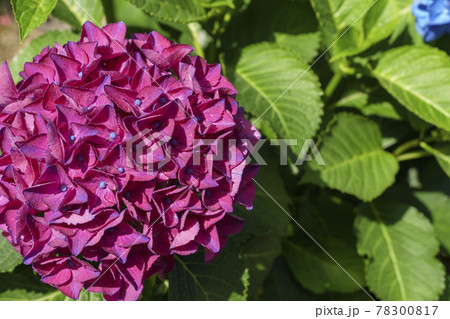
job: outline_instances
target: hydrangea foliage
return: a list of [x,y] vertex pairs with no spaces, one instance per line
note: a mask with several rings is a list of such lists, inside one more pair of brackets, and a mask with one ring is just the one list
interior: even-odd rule
[[416,27],[418,32],[424,39],[427,42],[435,40],[446,33],[450,33],[450,0],[415,0],[412,7],[413,14],[416,16]]
[[[89,291],[102,293],[107,300],[137,300],[143,288],[143,283],[150,275],[168,273],[172,270],[174,254],[189,255],[204,247],[206,263],[211,261],[225,245],[227,236],[241,230],[244,221],[232,214],[233,204],[238,203],[251,210],[255,192],[252,179],[259,168],[248,163],[247,141],[254,143],[261,138],[259,133],[244,116],[244,110],[235,102],[236,90],[222,75],[220,64],[208,64],[201,57],[188,55],[193,49],[188,45],[174,44],[156,32],[132,35],[130,39],[125,38],[126,28],[123,23],[110,24],[101,29],[88,22],[83,27],[80,41],[45,48],[31,63],[26,63],[21,73],[22,81],[15,85],[6,62],[0,68],[0,143],[2,152],[0,158],[0,229],[11,244],[23,257],[24,263],[30,265],[42,277],[42,281],[55,287],[71,298],[77,299],[83,287]],[[226,152],[221,160],[211,160],[219,152],[216,141],[233,151],[234,158]],[[198,140],[209,140],[214,142],[196,145]]]

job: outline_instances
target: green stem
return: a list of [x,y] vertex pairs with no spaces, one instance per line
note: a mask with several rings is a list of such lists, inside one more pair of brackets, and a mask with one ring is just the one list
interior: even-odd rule
[[194,48],[197,54],[203,58],[207,58],[205,56],[205,53],[198,40],[198,36],[195,24],[193,23],[188,23],[188,25],[187,25],[192,35]]
[[406,142],[397,147],[393,152],[394,156],[397,156],[415,147],[418,147],[421,141],[421,139],[415,139]]
[[327,86],[325,89],[325,100],[329,100],[335,91],[339,84],[342,78],[342,74],[339,72],[337,73],[335,73],[327,85]]
[[412,160],[427,157],[431,156],[433,155],[425,151],[416,151],[414,152],[407,153],[397,156],[397,159],[399,162],[402,161]]
[[393,156],[398,156],[413,148],[418,147],[419,147],[421,142],[432,142],[438,139],[436,137],[428,136],[430,137],[423,138],[419,138],[408,141],[402,144],[396,148],[393,152]]

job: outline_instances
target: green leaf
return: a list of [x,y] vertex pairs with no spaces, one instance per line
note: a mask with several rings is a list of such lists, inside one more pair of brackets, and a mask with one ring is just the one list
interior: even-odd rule
[[386,52],[381,58],[376,68],[373,73],[384,88],[392,94],[404,106],[419,117],[426,121],[444,129],[449,129],[450,125],[450,96],[448,93],[450,89],[450,58],[446,53],[427,46],[420,47],[412,46],[404,46]]
[[[0,274],[0,301],[72,301],[72,299],[66,296],[58,290],[41,282],[40,277],[32,271],[31,266],[24,265],[20,265],[11,273]],[[79,300],[86,301],[97,301],[104,300],[102,295],[97,293],[93,293],[82,290]]]
[[317,77],[297,55],[274,44],[268,43],[261,43],[249,46],[244,49],[235,70],[235,79],[234,83],[239,93],[238,98],[239,103],[255,116],[267,120],[280,138],[289,139],[297,139],[297,145],[291,146],[295,153],[299,153],[305,139],[312,137],[318,129],[323,111],[323,104],[320,98],[322,94]]
[[414,195],[431,215],[432,221],[435,231],[436,235],[438,239],[449,253],[450,251],[450,196],[444,193],[435,191],[419,191],[414,193]]
[[316,56],[320,47],[320,35],[318,32],[301,34],[294,35],[290,34],[276,32],[274,35],[276,44],[293,52],[300,56],[305,63],[311,63]]
[[[335,107],[351,107],[359,110],[363,115],[370,116],[376,116],[389,119],[396,120],[401,120],[402,116],[397,109],[400,105],[397,106],[398,103],[394,104],[387,100],[381,97],[382,92],[377,92],[374,94],[370,94],[363,91],[359,89],[351,90],[344,93],[344,95],[335,103]],[[384,94],[388,95],[387,93]]]
[[234,1],[235,0],[202,0],[201,3],[203,7],[208,8],[215,8],[224,6],[233,9],[235,8]]
[[11,273],[6,273],[0,274],[0,300],[5,301],[12,301],[49,300],[58,297],[62,293],[50,286],[42,283],[38,275],[34,274],[30,266],[20,265]]
[[[74,301],[74,300],[64,295],[63,293],[56,289],[52,289],[48,291],[44,292],[40,292],[30,291],[23,289],[11,289],[0,294],[0,301]],[[78,301],[104,301],[102,294],[98,293],[86,292],[83,290],[80,294]]]
[[388,102],[381,102],[379,103],[375,103],[366,105],[365,107],[361,108],[361,113],[367,116],[377,116],[389,119],[396,120],[401,120],[402,118],[401,116],[392,104]]
[[371,0],[340,0],[336,1],[332,0],[310,0],[320,23],[324,39],[327,46],[333,46],[331,50],[335,58],[343,57],[360,53],[364,51],[374,44],[386,38],[391,34],[395,27],[397,22],[398,10],[397,4],[395,0],[379,0],[375,2]]
[[26,46],[18,52],[9,65],[13,78],[16,83],[22,80],[18,73],[23,70],[25,62],[32,62],[34,56],[38,55],[44,47],[49,46],[54,46],[55,42],[62,44],[79,39],[79,35],[74,33],[69,30],[55,30],[47,33],[33,40]]
[[[95,293],[87,291],[86,291],[83,289],[80,294],[80,298],[77,300],[82,301],[105,301],[102,294],[100,293]],[[64,296],[65,297],[65,301],[73,301],[71,298]]]
[[366,273],[367,284],[377,297],[384,301],[404,300],[437,300],[444,289],[445,272],[443,266],[435,257],[439,250],[439,244],[434,235],[433,227],[427,218],[413,207],[399,202],[381,200],[374,203],[366,204],[360,207],[358,216],[355,222],[358,240],[358,251],[361,256],[367,256]]
[[242,256],[236,244],[229,239],[227,245],[211,263],[207,264],[204,261],[203,253],[199,252],[194,255],[182,257],[175,256],[175,266],[169,276],[169,300],[175,301],[218,300],[246,300],[247,296],[249,273]]
[[65,295],[61,292],[58,290],[54,289],[52,293],[45,296],[44,295],[44,300],[53,301],[105,301],[102,294],[98,293],[89,292],[85,290],[84,291],[84,287],[81,292],[78,300],[75,300]]
[[166,0],[162,1],[144,0],[127,0],[138,8],[150,15],[156,18],[170,22],[187,23],[195,21],[201,21],[220,13],[222,9],[230,6],[230,1],[222,1],[218,4],[214,5],[210,0]]
[[279,301],[302,301],[304,300],[309,301],[316,300],[316,296],[301,287],[297,282],[282,258],[278,257],[275,261],[271,272],[264,286],[263,293],[260,300]]
[[[283,241],[283,254],[288,265],[297,280],[306,288],[316,294],[323,293],[327,291],[348,292],[354,292],[361,288],[326,254],[313,242],[296,238]],[[363,263],[355,251],[349,250],[349,246],[340,240],[336,240],[328,244],[326,249],[334,258],[337,252],[339,255],[336,259],[340,265],[354,277],[359,283],[363,283]]]
[[18,265],[22,263],[22,257],[10,244],[7,239],[0,234],[0,273],[3,272],[7,272],[11,271]]
[[51,291],[45,292],[40,292],[28,291],[24,289],[12,289],[7,291],[0,293],[0,301],[52,301],[61,300],[61,301],[65,299],[63,294],[59,291],[55,289]]
[[398,8],[398,17],[397,24],[390,38],[390,43],[393,43],[401,34],[407,27],[410,19],[413,15],[411,11],[411,8],[413,0],[396,0]]
[[82,26],[86,21],[90,21],[100,26],[105,15],[102,2],[101,0],[58,0],[58,2],[54,9],[52,13],[53,16],[73,26],[76,30],[80,31]]
[[248,290],[249,296],[255,296],[258,290],[268,275],[275,260],[281,253],[281,244],[278,236],[274,233],[270,233],[265,235],[255,237],[243,246],[243,256],[249,269],[250,283]]
[[324,39],[326,44],[332,44],[337,38],[340,32],[353,23],[372,4],[371,0],[341,0],[337,1],[327,0],[326,1],[320,0],[310,0],[320,24]]
[[29,34],[33,30],[38,27],[45,22],[57,3],[58,0],[11,0],[11,2],[16,20],[19,26],[20,41],[22,42]]
[[161,280],[156,273],[145,281],[143,290],[141,294],[141,300],[148,301],[163,301],[168,300],[168,292],[169,282],[167,279]]
[[368,10],[364,17],[359,20],[352,28],[348,30],[336,44],[335,54],[335,58],[343,57],[357,54],[363,52],[374,44],[390,36],[397,24],[398,10],[396,0],[378,0],[372,7]]
[[380,130],[376,123],[369,120],[361,116],[348,113],[341,113],[337,115],[336,123],[331,130],[331,134],[325,137],[320,148],[320,153],[326,165],[319,166],[316,162],[311,162],[310,167],[314,170],[320,172],[320,178],[324,182],[331,188],[354,195],[365,201],[369,201],[381,195],[385,189],[394,183],[396,174],[399,168],[398,162],[393,155],[387,152],[382,149],[382,138]]
[[423,142],[420,145],[423,149],[433,155],[445,173],[450,177],[450,144],[444,144],[433,147]]
[[416,17],[412,14],[410,15],[409,16],[409,20],[407,26],[407,33],[411,39],[412,43],[412,44],[420,46],[421,45],[425,45],[425,42],[422,36],[417,32],[416,23]]
[[444,292],[441,296],[440,301],[450,301],[450,275],[447,275],[446,278],[446,288]]
[[392,97],[389,93],[376,83],[370,86],[358,79],[354,79],[347,84],[343,89],[344,92],[337,102],[334,103],[333,107],[350,107],[358,109],[363,115],[370,116],[375,116],[398,121],[402,121],[407,114],[414,115],[408,111]]
[[369,93],[363,92],[365,91],[359,88],[357,89],[351,89],[345,92],[344,93],[343,95],[335,104],[336,107],[353,107],[358,109],[362,109],[368,104],[369,98]]
[[[228,58],[238,56],[239,50],[249,45],[265,41],[272,42],[276,40],[278,35],[285,35],[292,39],[303,34],[307,37],[317,32],[317,23],[314,13],[308,0],[279,0],[275,1],[271,0],[258,0],[251,2],[247,9],[242,11],[235,10],[229,23],[227,24],[226,29],[221,38],[222,49],[226,52]],[[309,45],[316,46],[315,42],[309,42],[305,45],[300,50],[311,52]],[[311,41],[312,39],[301,38],[304,40]],[[302,45],[302,41],[298,44]]]
[[[356,240],[352,230],[354,218],[353,207],[336,198],[330,199],[322,194],[321,200],[314,203],[310,202],[300,208],[301,213],[297,219],[299,224],[329,253],[327,254],[302,230],[294,237],[283,241],[283,255],[291,271],[302,286],[315,293],[319,294],[329,291],[347,293],[361,290],[360,286],[364,286],[364,266],[362,258],[356,253]],[[337,263],[329,256],[330,255],[335,259]]]
[[0,294],[0,301],[22,301],[39,300],[45,294],[41,294],[32,292],[27,292],[26,290],[20,289],[15,289],[1,293]]

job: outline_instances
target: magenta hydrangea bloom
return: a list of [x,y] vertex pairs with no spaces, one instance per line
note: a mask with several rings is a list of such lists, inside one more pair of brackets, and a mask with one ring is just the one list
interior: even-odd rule
[[249,143],[253,145],[260,139],[260,134],[244,116],[244,112],[235,101],[236,90],[221,74],[220,64],[209,65],[202,57],[188,55],[192,50],[191,46],[174,44],[155,32],[133,35],[130,40],[125,38],[126,28],[123,23],[110,24],[101,29],[88,22],[83,27],[80,41],[43,49],[20,73],[23,79],[15,86],[6,62],[0,68],[0,229],[11,244],[42,277],[42,281],[55,287],[71,298],[77,299],[83,287],[89,291],[102,293],[107,300],[136,300],[142,291],[144,280],[156,273],[162,275],[172,270],[174,254],[189,255],[204,247],[206,263],[211,261],[225,245],[228,235],[240,232],[244,221],[232,214],[234,204],[238,203],[251,210],[255,194],[253,179],[259,167],[249,164]]

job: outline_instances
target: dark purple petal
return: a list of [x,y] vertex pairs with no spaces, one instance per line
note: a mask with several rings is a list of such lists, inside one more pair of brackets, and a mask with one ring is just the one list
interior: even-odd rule
[[7,62],[0,65],[0,107],[4,106],[13,102],[17,99],[18,93],[10,72]]
[[178,233],[174,238],[171,245],[171,248],[173,248],[185,245],[193,241],[199,232],[200,228],[198,221],[194,219],[189,218],[186,222],[182,230],[181,229]]

